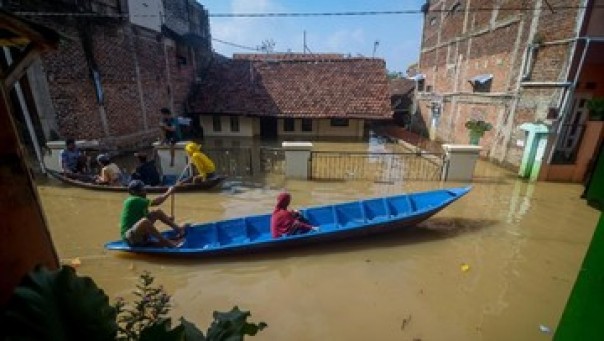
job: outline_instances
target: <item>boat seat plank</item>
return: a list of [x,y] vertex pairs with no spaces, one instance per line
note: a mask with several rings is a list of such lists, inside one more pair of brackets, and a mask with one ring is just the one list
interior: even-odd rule
[[365,217],[366,221],[371,223],[383,221],[389,218],[389,214],[387,210],[387,207],[382,199],[370,199],[361,201],[361,205],[364,207]]
[[410,210],[411,214],[412,212],[416,212],[417,210],[418,209],[416,204],[415,201],[412,196],[408,195],[406,196],[407,200]]
[[337,224],[339,227],[346,228],[358,226],[365,222],[364,216],[362,210],[358,207],[360,207],[358,202],[352,202],[333,206],[335,211]]
[[330,206],[315,207],[307,209],[305,212],[307,219],[311,225],[316,226],[320,226],[321,231],[328,231],[336,229],[336,224],[333,205],[328,205]]
[[389,206],[388,198],[383,198],[381,199],[384,206],[385,217],[389,219],[392,216],[392,212],[390,204]]
[[267,240],[271,239],[270,226],[270,215],[260,215],[258,216],[251,216],[244,219],[247,231],[247,235],[251,241],[256,241]]
[[358,201],[359,211],[361,215],[361,219],[363,223],[365,223],[367,222],[366,213],[365,207],[363,201]]
[[399,195],[401,196],[396,196],[388,198],[387,199],[391,214],[392,217],[400,217],[408,215],[413,211],[409,199],[409,195]]
[[192,238],[197,245],[202,245],[206,248],[212,247],[212,248],[220,246],[218,239],[216,227],[216,223],[209,223],[207,224],[201,225],[195,228],[193,236],[188,236],[187,239],[188,242],[193,242]]
[[222,245],[237,244],[249,242],[250,238],[248,237],[247,230],[245,222],[242,217],[237,219],[234,219],[217,222],[216,225],[218,240]]

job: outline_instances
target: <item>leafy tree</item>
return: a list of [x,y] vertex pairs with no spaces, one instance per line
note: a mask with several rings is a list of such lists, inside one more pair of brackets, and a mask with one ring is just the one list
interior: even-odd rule
[[393,79],[400,79],[404,78],[404,76],[402,72],[392,71],[390,71],[387,73],[388,79],[392,80]]

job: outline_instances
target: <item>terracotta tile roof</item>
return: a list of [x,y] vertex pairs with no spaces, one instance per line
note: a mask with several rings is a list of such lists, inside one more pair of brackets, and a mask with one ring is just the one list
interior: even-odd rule
[[390,80],[390,91],[392,95],[405,95],[407,94],[415,88],[415,82],[414,80],[398,78]]
[[238,114],[256,116],[280,116],[289,117],[328,118],[340,117],[353,118],[387,119],[392,117],[389,88],[384,61],[380,59],[364,58],[340,58],[311,60],[297,59],[289,55],[289,59],[260,61],[244,59],[239,56],[235,59],[215,58],[190,100],[190,109],[192,113],[207,114]]
[[324,61],[338,59],[343,59],[345,55],[333,53],[329,54],[324,53],[318,54],[287,53],[272,53],[270,54],[233,54],[233,59],[240,60],[267,61],[283,61],[287,60],[306,61],[310,60],[315,61]]

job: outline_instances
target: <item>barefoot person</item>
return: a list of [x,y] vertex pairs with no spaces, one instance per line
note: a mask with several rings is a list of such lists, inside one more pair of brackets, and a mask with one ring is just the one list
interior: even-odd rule
[[[185,231],[185,226],[180,226],[175,223],[173,217],[169,217],[160,209],[149,211],[149,206],[157,206],[163,203],[174,191],[174,187],[170,187],[165,193],[152,200],[146,198],[146,192],[144,183],[139,180],[133,180],[129,183],[128,190],[130,195],[124,202],[120,224],[122,238],[129,246],[151,246],[180,247],[183,242],[183,238]],[[171,240],[164,237],[157,229],[154,225],[158,220],[169,226],[177,232],[177,240]]]

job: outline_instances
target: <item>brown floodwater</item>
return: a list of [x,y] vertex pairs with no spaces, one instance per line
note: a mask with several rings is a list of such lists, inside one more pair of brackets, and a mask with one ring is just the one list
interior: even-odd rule
[[[551,339],[551,335],[540,332],[540,325],[556,328],[596,224],[598,213],[579,198],[582,189],[581,185],[550,183],[529,184],[516,178],[515,174],[479,161],[472,190],[468,195],[417,227],[381,236],[258,254],[196,259],[176,259],[125,254],[104,251],[103,243],[118,238],[118,218],[125,194],[98,192],[67,187],[52,180],[40,181],[38,187],[49,226],[58,254],[65,263],[76,257],[82,260],[77,272],[91,277],[113,299],[118,296],[128,297],[142,271],[149,270],[173,297],[173,317],[184,316],[204,329],[208,326],[214,310],[226,311],[235,305],[252,312],[251,321],[265,321],[270,326],[253,339],[264,340],[528,340]],[[288,180],[273,175],[252,186],[244,182],[232,182],[212,193],[185,193],[176,195],[174,210],[178,221],[202,222],[271,211],[276,195],[284,188],[293,194],[293,207],[318,205],[381,195],[464,185],[460,183],[421,182],[375,183],[361,181],[323,182]],[[320,149],[341,148],[337,144],[320,145]],[[170,200],[163,204],[164,211],[170,212]],[[464,264],[469,266],[468,271],[461,271]]]

